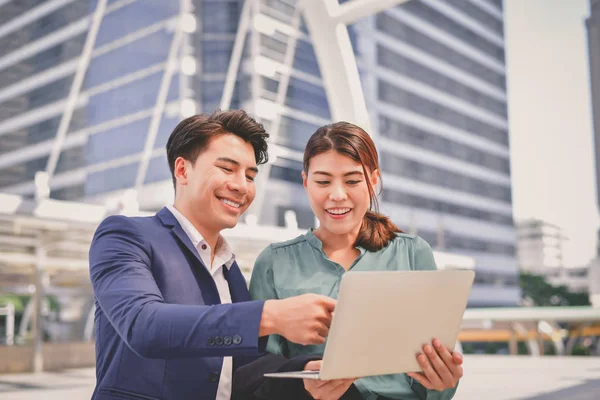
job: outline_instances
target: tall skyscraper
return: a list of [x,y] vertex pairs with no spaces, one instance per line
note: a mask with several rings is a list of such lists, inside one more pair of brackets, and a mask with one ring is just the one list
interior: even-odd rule
[[[470,304],[480,306],[517,305],[519,297],[510,177],[502,0],[413,0],[365,18],[348,27],[371,120],[371,133],[379,147],[385,187],[381,199],[381,209],[406,231],[419,234],[436,249],[474,257],[478,272]],[[177,120],[192,112],[215,110],[221,100],[243,9],[242,0],[118,0],[109,2],[96,39],[80,96],[50,184],[52,197],[102,202],[130,188],[138,188],[140,205],[147,209],[160,208],[173,194],[163,147],[170,132]],[[301,184],[301,154],[308,138],[318,126],[332,122],[318,60],[313,49],[313,40],[293,0],[258,0],[247,16],[248,28],[230,107],[248,108],[273,133],[272,162],[265,170],[269,179],[262,182],[263,199],[253,211],[261,223],[284,225],[290,210],[295,212],[300,228],[314,226],[314,219]],[[46,168],[69,89],[97,1],[49,0],[0,2],[0,191],[32,195],[34,171]],[[186,23],[179,45],[176,41],[177,24]],[[165,107],[158,108],[162,86],[167,89]],[[181,18],[181,12],[190,12],[196,18]]]
[[[596,167],[597,196],[598,206],[600,211],[600,0],[590,0],[590,16],[586,21],[588,36],[590,71],[590,78],[592,106],[591,104],[593,123],[595,147]],[[600,257],[600,231],[598,237],[597,253]]]
[[[593,123],[595,147],[597,197],[598,207],[600,211],[600,0],[590,0],[590,15],[586,22],[588,34],[590,69],[591,99],[591,104]],[[599,229],[597,241],[597,254],[596,258],[590,265],[589,277],[590,283],[590,302],[596,307],[600,307],[600,231]]]
[[109,1],[97,34],[81,90],[74,96],[76,100],[70,124],[61,147],[54,148],[61,118],[66,109],[69,93],[79,64],[85,56],[82,52],[92,21],[95,1],[51,0],[47,1],[8,1],[0,6],[0,106],[0,190],[32,196],[34,189],[33,177],[37,170],[45,170],[54,150],[58,159],[51,183],[51,197],[63,199],[92,198],[100,194],[135,186],[141,159],[148,162],[141,181],[146,184],[170,178],[165,170],[164,144],[175,123],[180,119],[179,111],[172,109],[184,101],[183,73],[175,71],[170,80],[166,106],[154,143],[149,152],[145,152],[153,111],[164,75],[175,26],[179,23],[180,3],[158,0],[138,1]]
[[[477,281],[473,291],[471,304],[485,306],[519,304],[517,259],[515,253],[515,230],[512,217],[510,158],[506,98],[503,13],[501,1],[461,1],[414,0],[364,19],[350,27],[350,35],[355,52],[373,128],[372,134],[379,148],[383,173],[382,211],[388,214],[406,231],[417,233],[438,249],[475,257],[477,266]],[[274,142],[283,148],[271,168],[266,197],[270,200],[261,209],[261,220],[282,225],[286,210],[295,210],[301,227],[312,227],[314,218],[301,186],[301,152],[309,136],[318,126],[329,122],[330,114],[317,61],[312,50],[310,33],[303,30],[299,36],[293,70],[279,129]],[[263,57],[277,64],[282,63],[289,41],[259,35],[258,57],[248,51],[249,65],[264,65]],[[277,78],[264,76],[259,69],[260,81],[258,95],[263,104],[271,103],[278,89]],[[260,11],[290,26],[294,10],[290,5],[283,14],[265,6]]]

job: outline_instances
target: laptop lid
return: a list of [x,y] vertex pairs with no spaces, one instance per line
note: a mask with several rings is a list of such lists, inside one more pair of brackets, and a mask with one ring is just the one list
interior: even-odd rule
[[415,355],[422,350],[422,346],[437,337],[448,348],[454,349],[475,274],[469,270],[439,270],[435,271],[385,271],[347,272],[343,276],[335,312],[326,346],[319,378],[324,380],[421,371]]

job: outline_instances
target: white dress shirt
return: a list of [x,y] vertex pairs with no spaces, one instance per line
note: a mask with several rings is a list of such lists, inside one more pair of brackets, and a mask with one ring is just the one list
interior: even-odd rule
[[[220,297],[221,304],[228,304],[232,303],[229,285],[223,274],[223,267],[230,269],[236,259],[229,245],[221,235],[219,238],[216,247],[215,257],[211,265],[211,248],[198,231],[187,218],[172,205],[168,205],[167,208],[176,218],[198,252],[209,273],[210,273],[214,280]],[[216,400],[230,400],[231,396],[232,377],[233,369],[232,357],[224,357],[217,391]]]

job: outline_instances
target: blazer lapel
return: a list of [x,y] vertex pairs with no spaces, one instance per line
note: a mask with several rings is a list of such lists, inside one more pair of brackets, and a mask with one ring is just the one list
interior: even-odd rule
[[202,260],[197,250],[173,214],[165,207],[157,213],[157,215],[162,223],[171,230],[174,235],[195,258],[199,264],[199,268],[193,268],[192,270],[197,279],[201,289],[203,298],[207,304],[220,304],[220,299],[216,285],[206,266]]

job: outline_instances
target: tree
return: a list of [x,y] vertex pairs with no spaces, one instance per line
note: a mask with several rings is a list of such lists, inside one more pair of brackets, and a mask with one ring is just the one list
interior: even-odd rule
[[520,274],[520,286],[522,290],[522,299],[527,302],[530,302],[537,306],[583,306],[590,305],[589,301],[589,297],[587,293],[577,293],[571,292],[565,285],[555,286],[548,283],[543,276],[522,272]]

